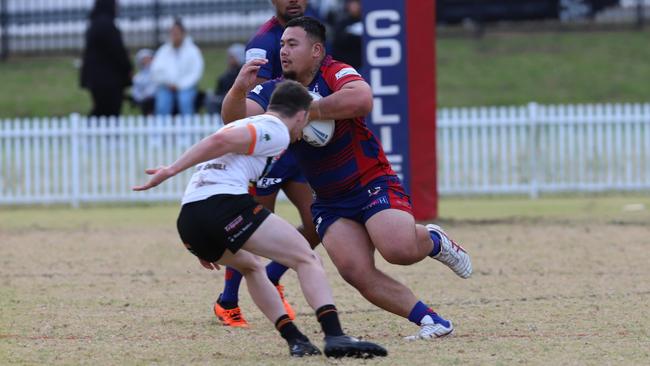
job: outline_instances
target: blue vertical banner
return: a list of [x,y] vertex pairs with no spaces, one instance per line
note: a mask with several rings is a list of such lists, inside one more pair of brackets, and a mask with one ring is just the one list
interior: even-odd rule
[[367,119],[368,125],[381,141],[388,158],[413,200],[415,217],[421,221],[437,217],[437,197],[435,141],[435,4],[433,0],[364,0],[363,5],[364,33],[364,65],[362,73],[372,88],[374,105],[372,113]]

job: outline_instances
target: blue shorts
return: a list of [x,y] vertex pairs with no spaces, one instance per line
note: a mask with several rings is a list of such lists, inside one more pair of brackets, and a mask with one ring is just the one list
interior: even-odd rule
[[266,176],[258,180],[254,189],[249,192],[255,196],[267,196],[275,194],[281,189],[282,185],[288,181],[306,183],[306,179],[300,170],[294,155],[288,150],[286,150],[277,161],[273,163],[271,169],[266,175]]
[[325,200],[316,199],[312,205],[312,214],[317,233],[322,240],[327,230],[334,222],[340,218],[350,219],[363,224],[375,214],[386,209],[398,209],[412,214],[412,204],[409,196],[404,190],[398,177],[394,176],[383,176],[372,181],[355,194],[335,199]]

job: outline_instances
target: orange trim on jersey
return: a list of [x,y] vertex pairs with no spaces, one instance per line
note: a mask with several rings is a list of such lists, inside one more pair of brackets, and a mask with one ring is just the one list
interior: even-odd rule
[[251,142],[251,143],[247,152],[247,155],[252,155],[254,151],[256,144],[256,138],[257,132],[256,134],[256,129],[252,124],[248,124],[247,126],[249,133],[250,131],[252,141]]

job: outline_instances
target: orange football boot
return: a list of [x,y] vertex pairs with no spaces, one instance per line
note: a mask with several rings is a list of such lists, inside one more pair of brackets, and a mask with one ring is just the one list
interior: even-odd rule
[[240,307],[236,307],[232,309],[226,309],[221,306],[218,302],[215,302],[214,307],[214,313],[224,326],[237,327],[249,327],[248,323],[242,315]]

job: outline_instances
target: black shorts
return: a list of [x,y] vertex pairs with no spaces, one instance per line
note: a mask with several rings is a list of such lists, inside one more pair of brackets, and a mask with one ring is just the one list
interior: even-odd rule
[[177,228],[182,241],[189,251],[201,259],[210,262],[214,262],[221,258],[226,249],[236,253],[270,214],[271,212],[258,203],[249,194],[239,195],[219,194],[200,201],[188,203],[182,206],[177,222]]

